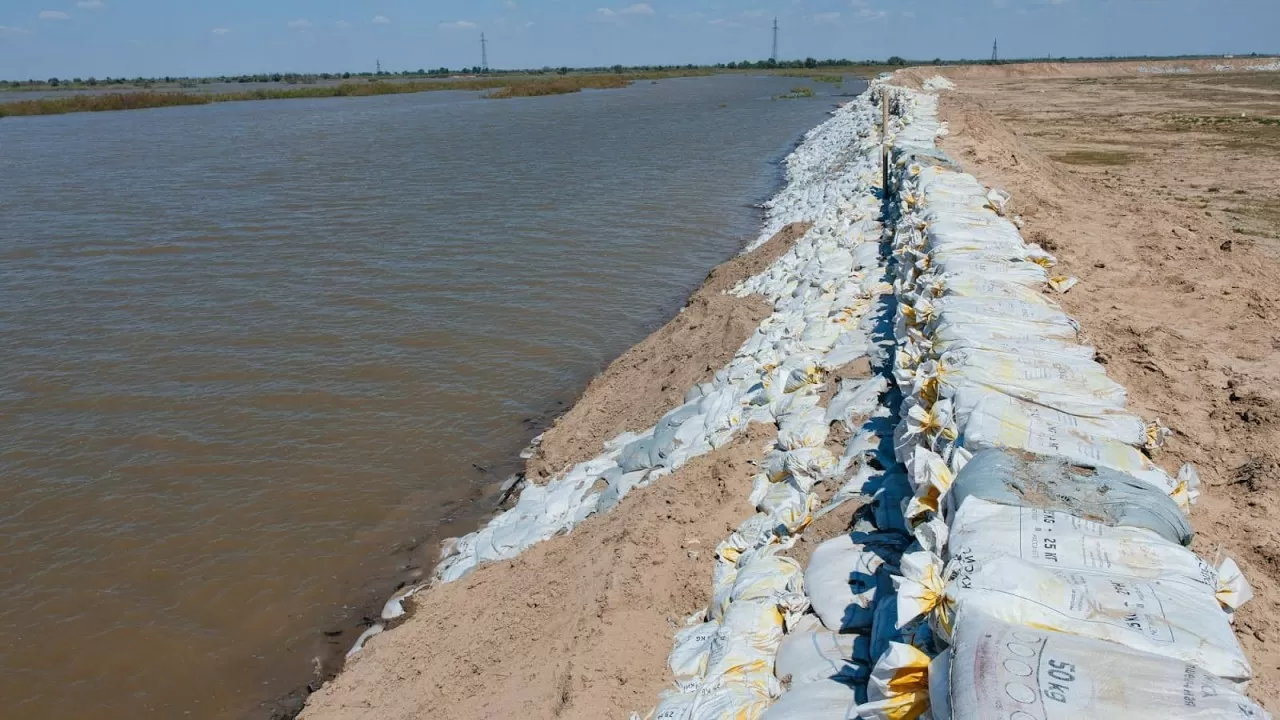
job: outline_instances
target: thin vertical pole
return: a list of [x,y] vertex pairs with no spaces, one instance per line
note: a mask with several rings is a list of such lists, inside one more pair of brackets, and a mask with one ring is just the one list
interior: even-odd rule
[[882,86],[881,102],[882,110],[882,150],[881,154],[882,166],[882,185],[886,198],[889,192],[889,147],[888,140],[889,118],[889,94],[887,86]]

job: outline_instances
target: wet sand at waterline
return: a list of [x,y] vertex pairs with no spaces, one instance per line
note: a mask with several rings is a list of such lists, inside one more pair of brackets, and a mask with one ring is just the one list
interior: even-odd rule
[[283,706],[270,701],[320,679],[396,585],[430,569],[441,537],[471,530],[528,439],[568,406],[592,374],[668,318],[714,265],[733,255],[759,228],[755,203],[777,188],[779,160],[802,134],[823,120],[834,99],[774,101],[801,81],[791,78],[716,77],[644,84],[623,90],[496,103],[465,93],[232,105],[8,120],[0,128],[0,176],[21,179],[0,186],[0,322],[7,344],[0,361],[3,447],[0,451],[0,692],[9,715],[22,718],[262,717]]

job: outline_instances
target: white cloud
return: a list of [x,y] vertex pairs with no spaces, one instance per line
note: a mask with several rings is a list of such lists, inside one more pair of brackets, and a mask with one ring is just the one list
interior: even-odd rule
[[458,20],[458,21],[446,23],[440,23],[439,28],[447,30],[473,30],[478,28],[478,25],[474,22],[466,20]]
[[742,23],[726,18],[716,18],[709,21],[709,24],[721,27],[728,27],[735,28],[742,27]]
[[70,15],[66,12],[54,10],[44,10],[39,13],[38,17],[42,20],[65,20],[70,19]]
[[638,3],[618,9],[607,8],[603,7],[596,10],[596,18],[600,20],[615,21],[619,21],[628,16],[651,16],[655,14],[654,8],[649,3]]
[[212,29],[212,34],[219,35],[226,35],[231,31],[227,28],[220,27]]
[[32,31],[22,27],[12,26],[4,26],[0,25],[0,37],[8,37],[31,34]]
[[106,3],[101,0],[79,0],[76,4],[77,7],[85,9],[100,9],[104,7]]
[[887,18],[887,12],[882,10],[877,10],[868,7],[864,7],[858,11],[858,17],[864,20],[873,21],[881,20]]
[[376,25],[385,25],[390,24],[390,20],[385,16],[381,15],[377,15],[372,19],[372,23]]
[[834,22],[841,17],[841,13],[837,11],[838,12],[826,12],[817,14],[813,16],[813,20],[820,23]]
[[766,11],[761,9],[757,9],[753,10],[743,11],[743,16],[752,19],[757,19],[766,15]]
[[347,29],[351,27],[351,23],[347,21],[343,20],[338,20],[334,22],[334,27],[340,29]]
[[312,23],[306,19],[297,19],[288,22],[287,24],[288,28],[301,29],[312,28]]
[[914,19],[917,17],[917,13],[914,11],[904,11],[901,13],[903,18],[908,19]]
[[505,9],[510,10],[514,10],[518,7],[517,3],[512,0],[505,0],[502,4]]

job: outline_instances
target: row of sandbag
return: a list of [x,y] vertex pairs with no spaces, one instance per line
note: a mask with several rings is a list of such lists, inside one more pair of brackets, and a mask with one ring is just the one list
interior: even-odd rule
[[1189,475],[1173,479],[1142,453],[1159,443],[1161,431],[1125,411],[1126,394],[1093,359],[1093,351],[1079,343],[1076,323],[1043,294],[1054,260],[1038,247],[1026,244],[987,188],[939,155],[926,128],[936,119],[936,97],[902,91],[920,122],[907,125],[894,142],[894,275],[897,300],[895,375],[904,397],[894,451],[906,467],[912,495],[902,499],[905,520],[917,538],[890,575],[896,594],[894,626],[903,636],[875,658],[861,718],[1111,717],[1265,717],[1265,712],[1242,695],[1252,672],[1231,627],[1231,614],[1252,592],[1232,561],[1211,565],[1185,547],[1192,537],[1184,513],[1194,495]]
[[[770,225],[788,224],[792,216],[815,222],[815,230],[769,269],[765,278],[746,284],[739,293],[760,292],[773,302],[776,308],[724,369],[686,393],[685,402],[643,433],[626,433],[606,443],[603,454],[574,466],[543,485],[525,485],[512,509],[498,515],[479,530],[450,542],[434,575],[438,582],[456,581],[482,563],[511,558],[534,544],[575,527],[593,513],[610,511],[628,493],[676,470],[691,459],[725,445],[750,421],[775,422],[788,415],[803,440],[817,425],[814,394],[794,391],[815,385],[826,372],[867,354],[870,348],[857,320],[874,294],[892,292],[880,274],[865,272],[880,262],[874,247],[858,241],[865,234],[880,239],[876,198],[855,192],[876,169],[876,140],[865,129],[874,125],[874,108],[854,102],[836,111],[831,119],[810,133],[790,158],[788,184],[770,206]],[[833,146],[844,148],[840,163],[818,162]],[[829,186],[843,195],[837,204],[815,188]],[[803,461],[819,464],[829,461],[819,453]],[[795,420],[806,410],[805,422]]]
[[[856,489],[872,475],[865,458],[880,444],[872,432],[853,418],[885,417],[880,406],[890,381],[881,374],[869,378],[842,380],[825,408],[814,404],[821,385],[810,384],[777,415],[779,432],[775,446],[764,456],[749,499],[758,511],[715,549],[710,606],[691,617],[686,628],[677,633],[668,663],[677,684],[649,716],[663,720],[700,720],[761,717],[784,688],[775,676],[774,659],[785,632],[795,632],[808,605],[800,566],[783,554],[815,516],[831,510],[853,493],[842,488],[822,507],[813,489],[819,482],[844,482]],[[875,219],[877,212],[878,145],[873,139],[840,149],[842,167],[827,178],[830,194],[810,182],[808,188],[829,199],[830,207],[803,215],[814,224],[794,248],[771,266],[735,289],[738,294],[763,294],[783,313],[826,317],[837,327],[856,327],[864,340],[860,347],[849,346],[841,359],[849,362],[866,356],[887,369],[888,355],[874,343],[877,324],[884,325],[892,289],[880,250],[883,228]],[[839,459],[827,447],[830,427],[842,423],[851,434]],[[844,108],[867,125],[879,118],[869,98],[863,97]],[[772,341],[766,334],[772,326],[744,345],[744,351]]]
[[[905,475],[893,456],[893,430],[897,404],[895,392],[885,394],[880,411],[870,416],[851,441],[858,451],[847,451],[854,473],[841,493],[871,496],[874,501],[860,510],[852,532],[821,543],[811,554],[803,578],[811,612],[803,615],[780,642],[773,673],[785,693],[761,716],[766,720],[809,720],[856,717],[856,707],[867,699],[865,690],[873,658],[886,649],[889,641],[900,639],[892,618],[885,613],[894,611],[890,574],[901,554],[913,544],[895,498],[902,496],[906,483]],[[883,100],[894,104],[892,128],[899,128],[910,120],[883,86],[873,85],[863,97],[878,107]],[[891,381],[892,362],[875,362],[872,367],[886,376],[880,380],[887,386]]]

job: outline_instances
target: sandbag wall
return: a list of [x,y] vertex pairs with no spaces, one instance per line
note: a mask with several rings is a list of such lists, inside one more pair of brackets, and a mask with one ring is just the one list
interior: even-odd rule
[[900,505],[914,545],[895,561],[893,627],[874,625],[874,635],[899,636],[873,651],[867,701],[850,718],[1150,718],[1269,717],[1243,694],[1253,673],[1232,631],[1231,614],[1252,592],[1230,559],[1213,566],[1186,548],[1192,536],[1185,514],[1195,496],[1195,472],[1187,467],[1173,478],[1147,457],[1163,440],[1163,430],[1127,412],[1125,389],[1107,377],[1091,349],[1079,342],[1079,326],[1045,293],[1071,284],[1049,274],[1055,260],[1041,248],[1024,243],[1016,225],[1002,215],[1006,195],[990,191],[937,150],[937,98],[933,94],[896,90],[902,113],[913,118],[894,139],[892,183],[893,272],[896,298],[894,375],[903,397],[893,451],[907,469],[911,493]]
[[[855,636],[822,631],[819,616],[806,612],[814,602],[820,614],[831,608],[837,625],[852,597],[843,556],[826,565],[845,577],[818,578],[781,553],[790,548],[812,517],[839,510],[845,501],[887,485],[907,486],[905,476],[892,458],[895,394],[891,391],[893,294],[888,280],[883,226],[877,219],[883,212],[883,191],[880,185],[880,94],[868,91],[839,112],[859,124],[854,143],[828,148],[845,160],[826,174],[811,174],[803,190],[791,185],[770,204],[771,215],[815,222],[811,230],[784,259],[734,290],[737,294],[760,293],[773,301],[780,312],[828,318],[837,324],[857,324],[866,344],[840,359],[850,362],[867,356],[872,372],[870,378],[843,381],[823,414],[790,400],[795,410],[780,415],[778,444],[763,457],[750,500],[759,510],[716,549],[711,580],[712,602],[677,633],[669,663],[676,685],[647,717],[671,720],[786,716],[787,688],[797,686],[801,679],[777,672],[793,656],[852,655]],[[782,524],[771,514],[778,500],[801,491],[810,497],[804,522]],[[843,424],[850,435],[836,455],[819,444],[833,425]],[[835,683],[824,707],[835,703],[846,709],[857,705],[849,685]],[[832,222],[848,207],[869,208],[869,217],[854,227]],[[758,340],[775,345],[787,341],[772,328],[763,327]],[[823,482],[836,491],[819,507],[812,489]],[[891,540],[899,553],[910,543],[904,523]],[[852,272],[842,271],[843,261],[835,261],[844,250],[857,258]],[[806,637],[831,644],[815,652],[799,646]],[[839,299],[855,286],[859,289],[853,306]],[[863,522],[874,526],[874,512]],[[821,377],[808,391],[820,389]],[[808,674],[818,679],[821,668]]]

